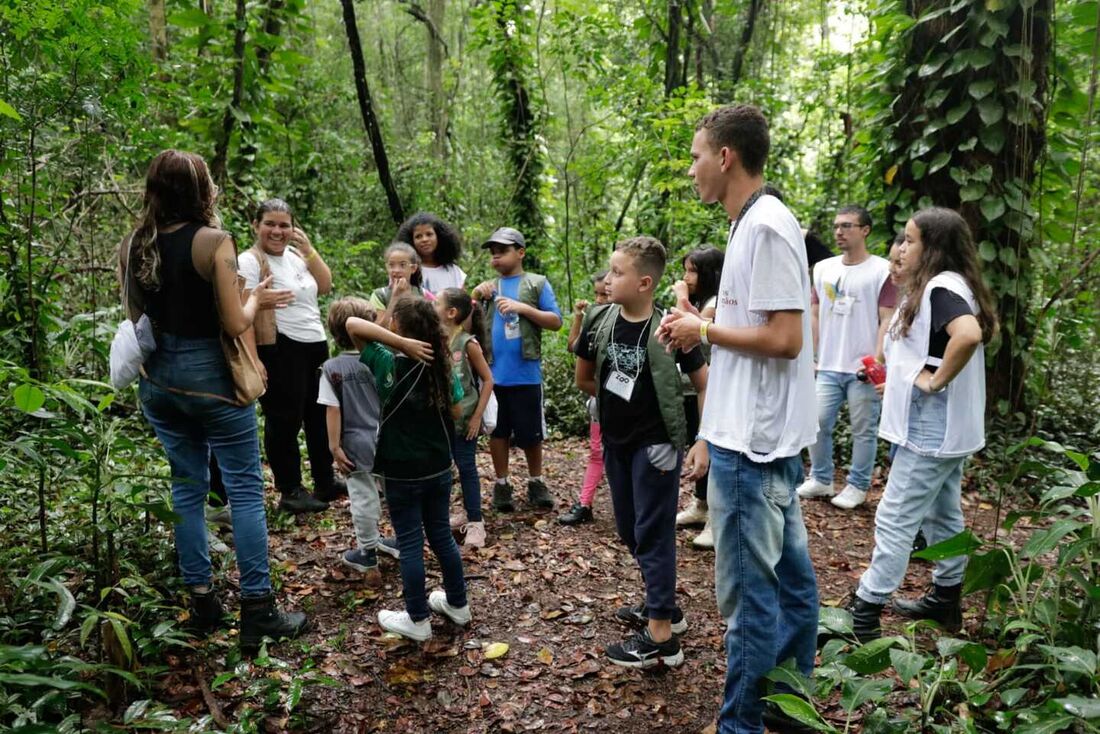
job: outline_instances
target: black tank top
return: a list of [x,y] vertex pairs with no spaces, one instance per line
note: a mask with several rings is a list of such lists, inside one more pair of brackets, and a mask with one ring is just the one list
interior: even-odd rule
[[193,241],[196,233],[203,225],[199,223],[190,223],[170,233],[158,233],[157,244],[161,260],[161,287],[157,292],[144,294],[147,312],[158,331],[186,338],[219,337],[221,330],[221,325],[215,303],[213,284],[203,279],[194,268],[192,257]]

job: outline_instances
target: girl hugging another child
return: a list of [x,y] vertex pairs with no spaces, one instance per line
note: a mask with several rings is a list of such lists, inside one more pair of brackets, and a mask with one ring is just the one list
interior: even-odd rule
[[[447,288],[440,293],[434,304],[443,326],[455,375],[461,384],[464,394],[459,404],[460,411],[452,440],[453,456],[458,466],[464,507],[451,517],[450,526],[465,533],[465,546],[475,548],[483,547],[486,539],[485,529],[481,511],[480,481],[476,464],[477,442],[481,431],[482,417],[492,394],[493,377],[481,344],[491,344],[485,338],[485,319],[481,309],[462,288]],[[470,318],[471,333],[466,332],[462,326]]]
[[[384,629],[420,642],[431,638],[430,611],[435,611],[459,625],[469,624],[471,617],[461,556],[449,525],[449,499],[451,483],[453,417],[464,394],[452,369],[441,323],[432,304],[420,298],[403,297],[392,303],[392,332],[363,318],[347,318],[345,329],[351,338],[365,345],[359,357],[373,376],[382,407],[374,473],[384,479],[386,500],[397,538],[405,611],[380,610],[377,621]],[[444,589],[425,595],[424,536],[441,567]],[[382,346],[387,342],[401,350],[398,355]]]

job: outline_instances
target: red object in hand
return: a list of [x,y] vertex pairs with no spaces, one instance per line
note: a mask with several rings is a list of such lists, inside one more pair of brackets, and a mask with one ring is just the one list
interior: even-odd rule
[[874,385],[883,384],[886,380],[886,368],[873,357],[869,355],[861,358],[865,373],[869,381]]

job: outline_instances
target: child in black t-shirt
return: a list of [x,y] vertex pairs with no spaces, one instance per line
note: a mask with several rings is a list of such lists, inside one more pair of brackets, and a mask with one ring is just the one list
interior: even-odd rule
[[[596,396],[603,435],[606,471],[619,535],[638,562],[645,584],[645,601],[637,606],[619,609],[617,618],[646,628],[642,632],[606,649],[612,664],[645,669],[661,662],[674,667],[684,662],[677,635],[686,631],[686,620],[675,602],[676,571],[675,526],[682,452],[687,436],[678,365],[697,389],[700,407],[705,397],[707,365],[699,349],[669,354],[654,336],[662,316],[653,304],[654,292],[667,264],[664,246],[652,237],[635,237],[619,242],[612,256],[606,284],[612,304],[590,308],[576,346],[576,381],[581,390]],[[688,463],[697,468],[707,464],[706,443],[698,441],[688,454]]]

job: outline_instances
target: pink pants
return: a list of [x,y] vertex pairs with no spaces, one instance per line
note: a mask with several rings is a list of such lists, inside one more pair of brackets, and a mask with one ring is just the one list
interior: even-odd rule
[[600,424],[596,421],[590,421],[590,452],[580,496],[580,503],[587,507],[591,507],[599,483],[604,473],[604,461],[602,443],[602,435]]

